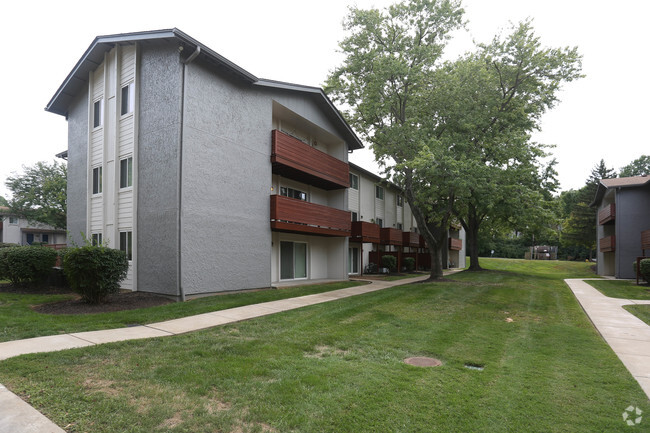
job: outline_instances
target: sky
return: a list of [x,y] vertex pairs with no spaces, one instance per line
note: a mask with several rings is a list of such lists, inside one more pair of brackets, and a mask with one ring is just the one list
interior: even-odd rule
[[[95,36],[176,27],[258,77],[321,87],[329,72],[343,61],[337,45],[344,37],[342,23],[349,6],[383,8],[395,1],[385,0],[330,0],[319,2],[304,0],[194,1],[166,1],[115,0],[106,2],[36,0],[3,2],[0,8],[0,22],[5,34],[5,44],[13,47],[1,60],[0,77],[5,86],[0,107],[0,195],[7,197],[9,193],[4,184],[6,178],[39,161],[54,162],[54,155],[67,148],[67,124],[64,117],[46,112],[44,108]],[[444,56],[450,60],[473,48],[473,41],[486,42],[510,24],[530,18],[543,45],[554,47],[577,46],[583,57],[584,78],[565,85],[559,95],[561,102],[543,117],[541,131],[532,136],[535,141],[553,145],[562,190],[581,188],[599,159],[604,159],[608,167],[618,169],[644,154],[650,154],[650,140],[644,129],[650,118],[650,80],[648,76],[648,55],[650,3],[646,0],[620,0],[615,3],[601,0],[463,0],[467,29],[456,32]],[[372,171],[377,169],[371,149],[353,152],[349,160]]]

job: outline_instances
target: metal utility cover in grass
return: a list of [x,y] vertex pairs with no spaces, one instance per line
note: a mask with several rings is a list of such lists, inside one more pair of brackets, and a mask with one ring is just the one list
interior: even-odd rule
[[407,364],[420,367],[436,367],[442,365],[441,361],[437,359],[428,357],[410,357],[403,360]]

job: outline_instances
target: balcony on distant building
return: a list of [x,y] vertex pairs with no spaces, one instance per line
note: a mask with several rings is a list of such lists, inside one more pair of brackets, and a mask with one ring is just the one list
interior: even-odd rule
[[292,198],[276,195],[271,195],[271,226],[272,230],[296,233],[302,233],[326,236],[341,236],[346,237],[351,235],[351,229],[350,212]]

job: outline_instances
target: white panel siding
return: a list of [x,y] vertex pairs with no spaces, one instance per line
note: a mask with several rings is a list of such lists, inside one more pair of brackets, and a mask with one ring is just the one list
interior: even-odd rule
[[135,45],[130,45],[128,46],[123,46],[121,54],[121,68],[120,81],[123,85],[134,79],[135,71]]
[[94,73],[93,80],[93,86],[92,91],[93,99],[97,100],[96,99],[103,96],[104,92],[104,65],[100,65]]
[[348,207],[350,211],[359,212],[359,191],[351,188],[348,191]]
[[91,232],[102,233],[103,225],[103,197],[101,196],[91,197],[90,204],[91,207],[90,212],[90,228]]
[[134,142],[134,120],[133,116],[125,116],[120,122],[119,134],[118,139],[119,152],[120,156],[124,156],[133,152]]
[[133,190],[131,189],[129,190],[124,190],[119,192],[118,197],[118,228],[120,232],[124,229],[132,229],[133,225]]
[[103,160],[103,129],[99,128],[101,129],[96,130],[91,133],[90,163],[92,168],[93,167],[101,164]]
[[394,191],[385,188],[385,214],[384,227],[395,227],[396,220],[395,216],[396,202],[396,197]]
[[[374,214],[375,219],[378,218],[385,219],[385,205],[384,200],[383,200],[376,198],[374,188],[373,191],[373,197],[375,197],[375,216]],[[384,227],[386,227],[385,221],[384,223]]]

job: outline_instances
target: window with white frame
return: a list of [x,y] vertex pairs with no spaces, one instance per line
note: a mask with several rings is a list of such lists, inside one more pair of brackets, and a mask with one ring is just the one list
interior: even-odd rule
[[403,196],[399,195],[397,195],[397,206],[399,207],[403,207]]
[[103,242],[103,237],[101,233],[93,233],[91,236],[91,242],[93,246],[102,246]]
[[103,98],[94,102],[93,107],[93,128],[96,128],[102,126],[103,122],[103,117],[104,103]]
[[402,223],[396,223],[396,227],[398,230],[402,230],[403,228],[403,227]]
[[100,166],[98,167],[93,168],[92,173],[92,194],[98,194],[102,193],[102,167]]
[[121,115],[125,115],[133,112],[135,103],[134,83],[132,82],[121,88]]
[[19,218],[15,216],[9,216],[9,224],[14,225],[18,225],[19,223]]
[[120,240],[119,249],[125,252],[128,260],[131,261],[132,259],[132,231],[126,231],[124,232],[120,232]]
[[353,211],[351,213],[351,221],[354,222],[358,221],[358,213]]
[[298,199],[303,201],[307,201],[307,193],[304,192],[299,190],[287,187],[281,187],[280,190],[280,195],[283,196]]
[[383,228],[383,219],[379,218],[376,219],[376,224],[379,225],[380,228]]
[[120,188],[127,188],[132,186],[133,170],[133,157],[129,157],[120,160]]
[[350,188],[353,189],[358,190],[359,188],[359,178],[357,175],[350,173],[349,174],[349,178]]
[[382,200],[384,199],[384,188],[378,185],[375,185],[376,194],[376,198]]

